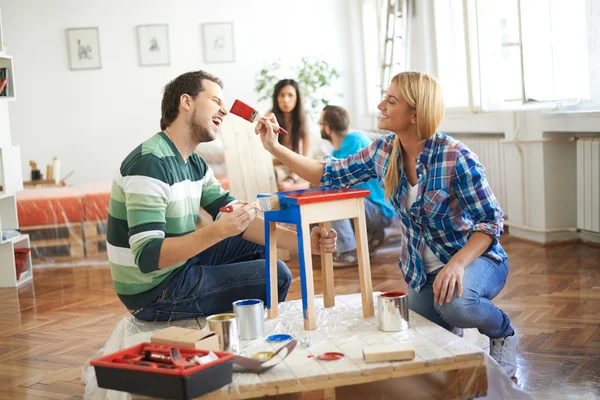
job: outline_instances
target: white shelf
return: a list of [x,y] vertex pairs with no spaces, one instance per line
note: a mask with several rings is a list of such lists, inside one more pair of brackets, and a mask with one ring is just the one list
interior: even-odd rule
[[15,196],[14,192],[13,194],[4,193],[0,193],[0,200],[1,200],[5,199],[9,197],[13,197]]
[[[21,159],[19,146],[10,146],[10,126],[7,121],[8,105],[0,103],[0,116],[3,122],[0,126],[0,137],[4,138],[0,145],[0,196],[0,232],[19,229],[18,217],[15,193],[23,189]],[[33,273],[31,251],[28,255],[21,277],[17,281],[16,272],[15,248],[30,248],[29,234],[21,234],[4,241],[0,240],[0,287],[18,287],[32,281]],[[0,68],[7,68],[7,76],[8,80],[7,91],[8,96],[0,96],[0,102],[15,99],[15,85],[13,59],[6,51],[2,29],[2,21],[0,16]]]
[[[19,229],[18,219],[18,215],[16,203],[16,196],[12,195],[0,199],[0,232],[4,231],[15,230]],[[2,242],[0,236],[0,244]]]
[[16,262],[14,252],[14,248],[30,248],[30,244],[29,235],[23,234],[18,237],[0,244],[0,269],[0,288],[5,287],[18,287],[32,280],[33,276],[33,271],[31,253],[29,253],[23,271],[19,280],[17,280],[16,273]]
[[16,100],[16,94],[14,74],[13,60],[11,56],[2,53],[0,56],[0,69],[7,68],[8,85],[7,86],[7,96],[0,96],[0,100]]
[[18,243],[24,240],[28,236],[24,234],[22,234],[18,235],[14,237],[12,237],[6,240],[2,240],[2,235],[0,232],[0,244],[11,243]]
[[16,286],[19,287],[31,281],[32,281],[33,277],[32,271],[24,270],[21,275],[19,280],[17,282]]
[[0,196],[7,194],[8,195],[12,195],[21,190],[23,190],[22,171],[21,165],[20,146],[8,146],[6,147],[0,147]]

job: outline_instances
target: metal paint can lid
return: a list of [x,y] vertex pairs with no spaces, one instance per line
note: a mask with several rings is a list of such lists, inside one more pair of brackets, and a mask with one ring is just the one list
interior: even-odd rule
[[256,360],[261,361],[266,361],[271,359],[275,354],[274,352],[270,351],[262,351],[254,354],[251,357]]
[[317,359],[324,361],[334,361],[341,360],[345,357],[343,353],[335,352],[325,352],[327,353],[318,354]]
[[291,335],[287,334],[275,334],[267,337],[267,341],[278,342],[282,342],[289,341],[293,339]]
[[386,298],[395,298],[406,297],[408,293],[399,291],[394,291],[392,292],[383,292],[379,294],[379,297]]

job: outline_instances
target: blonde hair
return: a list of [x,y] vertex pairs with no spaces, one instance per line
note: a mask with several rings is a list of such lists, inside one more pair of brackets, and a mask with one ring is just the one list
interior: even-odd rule
[[[440,85],[435,79],[425,73],[417,72],[403,72],[394,76],[391,83],[396,85],[400,93],[401,99],[405,101],[409,107],[415,110],[417,115],[417,123],[416,121],[417,134],[420,140],[425,140],[431,138],[436,132],[444,117],[444,104]],[[400,138],[395,137],[384,182],[385,192],[385,196],[390,200],[397,189],[399,184],[399,176],[398,165],[402,158]]]

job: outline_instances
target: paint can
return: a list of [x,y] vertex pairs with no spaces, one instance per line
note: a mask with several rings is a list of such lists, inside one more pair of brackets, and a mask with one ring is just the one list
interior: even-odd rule
[[384,292],[379,294],[377,298],[378,318],[378,328],[382,331],[390,332],[393,331],[401,331],[409,328],[408,294],[404,292]]
[[264,335],[264,305],[262,300],[256,299],[246,299],[233,302],[233,310],[238,320],[240,334],[240,338],[244,340],[250,340],[259,338]]
[[210,331],[215,332],[219,337],[221,351],[237,353],[241,351],[240,336],[238,326],[238,321],[236,315],[231,313],[227,313],[223,314],[217,314],[207,317],[206,320]]

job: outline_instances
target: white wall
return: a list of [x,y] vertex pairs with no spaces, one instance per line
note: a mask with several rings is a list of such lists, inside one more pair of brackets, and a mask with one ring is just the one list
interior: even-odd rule
[[[68,183],[74,184],[111,179],[128,152],[159,129],[161,90],[167,82],[183,72],[204,69],[217,75],[224,81],[226,101],[239,98],[249,103],[256,103],[255,76],[260,68],[278,58],[294,62],[305,56],[319,56],[341,71],[340,91],[347,93],[342,103],[354,112],[352,99],[354,75],[352,59],[354,27],[348,23],[350,13],[355,13],[359,2],[342,0],[180,0],[103,0],[0,0],[7,52],[14,57],[18,101],[10,104],[12,142],[21,145],[24,178],[29,179],[28,161],[32,159],[44,167],[55,155],[60,158],[62,172],[76,171]],[[171,52],[171,66],[139,67],[135,31],[136,24],[165,23],[169,25]],[[70,71],[68,63],[66,29],[76,27],[99,27],[102,66],[100,70]],[[204,64],[199,25],[207,22],[233,22],[236,62],[224,64]],[[5,115],[0,108],[0,119]]]

